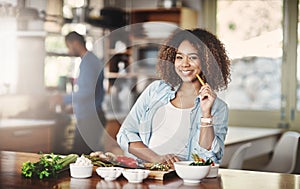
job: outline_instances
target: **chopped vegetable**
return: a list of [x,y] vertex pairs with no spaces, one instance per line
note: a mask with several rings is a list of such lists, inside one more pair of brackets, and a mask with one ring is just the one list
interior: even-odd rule
[[129,168],[138,168],[139,166],[137,160],[133,159],[133,158],[121,155],[116,155],[111,152],[107,152],[105,153],[101,151],[96,151],[98,152],[93,152],[89,154],[91,155],[84,155],[91,160],[94,165],[104,167],[115,166],[119,166]]
[[213,160],[210,158],[205,161],[204,159],[198,156],[198,154],[192,154],[192,156],[194,160],[195,161],[191,163],[188,165],[195,166],[199,166],[212,165],[213,167],[214,163]]
[[150,166],[150,170],[155,170],[164,171],[168,171],[170,168],[170,166],[166,164],[160,163],[153,163],[151,167]]
[[213,161],[210,159],[206,160],[208,161],[202,162],[197,162],[195,161],[189,164],[189,165],[194,166],[201,166],[212,165]]
[[41,156],[39,161],[34,163],[30,162],[31,161],[25,162],[23,163],[22,168],[22,175],[27,178],[36,177],[40,178],[41,179],[49,177],[53,177],[57,176],[57,174],[65,168],[71,163],[75,162],[78,156],[79,155],[74,154],[71,154],[67,156],[62,158],[61,156],[52,154],[50,154],[45,155]]
[[99,158],[101,161],[106,162],[116,161],[116,155],[111,152],[107,152],[105,153],[101,151],[97,151],[95,152],[91,152],[89,156],[90,157],[95,158]]
[[98,156],[86,155],[85,156],[85,157],[91,160],[93,165],[101,167],[110,167],[114,166],[113,164],[105,160],[104,160]]
[[198,156],[198,154],[192,154],[192,158],[193,158],[195,162],[203,162],[204,164],[205,160],[204,159]]

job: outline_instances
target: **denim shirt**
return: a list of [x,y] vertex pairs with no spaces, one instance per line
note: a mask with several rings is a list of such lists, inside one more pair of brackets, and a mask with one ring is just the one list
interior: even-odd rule
[[[148,147],[151,136],[152,126],[152,120],[154,115],[158,108],[166,104],[175,97],[176,91],[179,89],[172,90],[171,86],[161,80],[157,80],[152,83],[144,90],[132,108],[122,125],[117,135],[117,142],[127,155],[134,156],[128,152],[129,143],[134,142],[141,141]],[[211,112],[213,119],[213,124],[215,136],[210,150],[203,148],[199,145],[200,127],[200,119],[202,116],[200,105],[200,99],[198,96],[195,100],[195,104],[191,112],[190,118],[191,122],[189,139],[187,148],[188,154],[186,154],[186,160],[192,160],[192,154],[194,153],[205,159],[211,158],[216,163],[220,163],[224,153],[224,141],[227,133],[228,123],[228,107],[226,103],[217,97],[213,105]]]

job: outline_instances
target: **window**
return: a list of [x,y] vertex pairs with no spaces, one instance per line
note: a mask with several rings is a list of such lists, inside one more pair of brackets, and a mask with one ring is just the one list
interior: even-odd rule
[[[289,45],[290,49],[289,50],[293,52],[290,56],[291,61],[295,59],[298,63],[294,66],[296,67],[291,67],[291,70],[293,74],[296,70],[295,82],[296,90],[294,90],[292,94],[295,94],[291,97],[296,100],[291,102],[291,114],[290,118],[292,122],[292,127],[293,127],[299,130],[300,120],[300,54],[299,41],[300,31],[299,27],[300,19],[299,15],[300,7],[299,2],[295,0],[294,4],[290,6],[292,7],[290,8],[298,9],[298,15],[296,14],[290,15],[291,19],[293,19],[292,23],[294,24],[290,27],[291,29],[290,33],[291,32],[294,37],[295,38],[299,40],[293,40],[291,45]],[[297,3],[299,4],[297,6],[296,2]],[[295,98],[292,97],[296,96],[295,97]],[[296,48],[296,53],[295,51]]]
[[45,40],[45,47],[47,54],[45,61],[44,75],[45,77],[45,86],[49,89],[53,88],[58,90],[70,92],[71,91],[66,89],[68,83],[73,84],[74,74],[78,73],[78,69],[80,62],[80,58],[76,57],[72,57],[68,55],[68,51],[65,45],[65,40],[63,35],[57,34],[53,34],[47,36]]
[[230,125],[262,126],[271,127],[277,126],[283,120],[286,113],[285,108],[287,98],[283,92],[281,84],[284,79],[282,74],[283,72],[283,29],[282,25],[284,16],[283,12],[284,0],[270,0],[266,1],[260,0],[247,1],[241,0],[217,0],[217,34],[227,49],[229,57],[232,61],[231,82],[227,90],[222,96],[229,106],[230,110]]
[[16,53],[17,41],[16,27],[15,23],[13,19],[1,18],[0,17],[1,24],[0,31],[0,38],[1,42],[0,47],[1,56],[0,67],[1,67],[0,72],[0,95],[7,94],[11,94],[16,92],[17,83],[18,71],[17,57]]
[[278,0],[268,1],[244,1],[220,0],[218,3],[217,20],[218,35],[224,43],[227,50],[232,61],[232,81],[227,92],[226,100],[232,109],[270,110],[280,110],[281,88],[280,84],[281,76],[282,54],[282,1]]

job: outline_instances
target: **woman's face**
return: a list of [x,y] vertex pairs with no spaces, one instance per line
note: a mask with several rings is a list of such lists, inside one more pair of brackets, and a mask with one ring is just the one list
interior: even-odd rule
[[176,72],[183,81],[184,82],[191,82],[195,80],[196,76],[197,73],[198,75],[201,71],[200,66],[200,59],[197,50],[190,42],[185,40],[179,45],[177,53],[175,59],[175,70]]

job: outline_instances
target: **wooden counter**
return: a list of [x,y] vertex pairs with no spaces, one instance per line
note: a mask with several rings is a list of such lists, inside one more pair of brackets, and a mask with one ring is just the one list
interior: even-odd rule
[[255,188],[286,189],[299,188],[300,184],[300,175],[284,174],[236,170],[224,169],[220,169],[218,178],[203,179],[201,183],[197,185],[185,185],[182,180],[175,175],[162,181],[147,179],[141,184],[129,184],[126,179],[122,177],[118,178],[116,181],[110,182],[105,181],[100,177],[99,177],[94,170],[92,177],[85,179],[76,179],[70,177],[69,171],[63,172],[58,178],[46,179],[42,180],[25,178],[21,176],[21,167],[23,162],[29,161],[38,161],[40,155],[29,153],[0,151],[0,188],[18,188],[27,189],[44,188],[42,189],[51,188],[78,188],[82,189],[97,188],[121,188],[125,189],[139,188],[143,189],[152,188],[168,189],[173,188],[185,188],[226,189],[257,189]]
[[37,152],[41,151],[45,153],[51,151],[52,145],[52,137],[55,124],[55,120],[42,120],[20,119],[2,119],[0,122],[0,150],[9,150],[27,152]]

